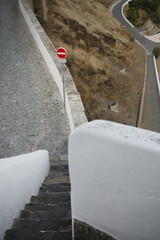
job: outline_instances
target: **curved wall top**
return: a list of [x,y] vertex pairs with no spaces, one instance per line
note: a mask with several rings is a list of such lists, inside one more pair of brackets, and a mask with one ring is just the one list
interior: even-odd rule
[[69,139],[69,165],[71,185],[72,218],[82,221],[99,230],[108,234],[118,240],[160,240],[160,183],[159,179],[160,173],[160,134],[146,130],[120,124],[107,121],[98,120],[83,124],[72,132]]
[[[39,23],[29,5],[28,0],[19,0],[19,3],[20,9],[25,20],[34,39],[39,48],[40,51],[53,77],[58,87],[61,94],[63,100],[63,87],[61,75],[62,75],[62,68],[61,63],[58,59],[56,54],[56,50],[52,43],[43,29]],[[85,122],[87,122],[87,119],[84,112],[84,108],[82,103],[81,98],[77,90],[71,75],[66,65],[64,63],[65,85],[65,90],[66,108],[66,112],[68,116],[71,130],[72,130],[80,125]]]

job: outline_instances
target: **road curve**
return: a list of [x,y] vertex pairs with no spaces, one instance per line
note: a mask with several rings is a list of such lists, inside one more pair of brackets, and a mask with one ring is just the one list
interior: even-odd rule
[[119,2],[112,8],[112,13],[115,18],[117,18],[117,19],[128,31],[134,35],[136,39],[146,50],[149,54],[152,54],[152,51],[154,47],[160,47],[160,43],[156,43],[151,41],[145,37],[140,34],[136,28],[133,28],[123,16],[122,13],[122,9],[123,5],[129,0],[123,0]]
[[154,47],[160,47],[160,43],[156,43],[151,41],[140,34],[136,28],[132,27],[130,23],[123,17],[122,10],[123,5],[129,0],[121,0],[121,1],[114,5],[111,9],[111,11],[113,15],[129,32],[133,34],[135,38],[143,47],[147,52],[147,82],[144,109],[142,121],[142,127],[145,129],[152,130],[150,131],[160,132],[160,101],[155,72],[153,61],[152,52]]

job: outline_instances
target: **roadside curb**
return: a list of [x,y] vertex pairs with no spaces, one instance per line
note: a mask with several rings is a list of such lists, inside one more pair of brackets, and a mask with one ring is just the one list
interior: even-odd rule
[[143,89],[140,102],[139,114],[137,123],[137,127],[142,128],[142,121],[144,109],[145,97],[146,93],[147,77],[147,53],[145,50],[145,74],[144,78]]
[[157,81],[157,84],[159,95],[160,98],[160,83],[158,71],[155,57],[153,54],[153,60],[155,68],[156,77]]
[[133,0],[128,0],[128,1],[124,3],[121,9],[121,12],[123,17],[128,23],[129,24],[133,27],[131,28],[134,28],[134,25],[130,23],[126,17],[125,16],[123,12],[123,10],[125,6],[126,5],[131,1]]

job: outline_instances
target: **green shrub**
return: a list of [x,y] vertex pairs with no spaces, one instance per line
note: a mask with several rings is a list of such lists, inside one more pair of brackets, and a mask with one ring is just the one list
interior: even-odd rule
[[[151,18],[151,19],[154,23],[159,24],[160,20],[160,0],[133,0],[128,3],[129,8],[128,11],[128,19],[133,25],[137,27],[138,25],[137,17],[139,21],[139,17],[138,10],[141,9],[145,10],[148,16],[147,18]],[[138,18],[137,16],[138,14]]]
[[154,48],[153,51],[153,55],[156,57],[154,58],[158,58],[160,54],[160,48]]
[[129,8],[127,12],[127,19],[135,26],[137,26],[138,22],[138,11],[132,7],[133,8]]
[[45,22],[44,18],[38,15],[37,14],[37,18],[39,22],[41,25],[45,24]]

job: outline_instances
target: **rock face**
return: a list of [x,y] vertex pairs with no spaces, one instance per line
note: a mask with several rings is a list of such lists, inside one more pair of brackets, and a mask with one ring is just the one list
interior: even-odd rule
[[[126,31],[124,27],[113,18],[109,11],[108,6],[113,1],[97,0],[89,0],[85,1],[77,0],[52,0],[48,1],[48,14],[46,23],[43,18],[42,8],[39,0],[34,0],[34,8],[37,16],[56,48],[62,46],[68,50],[67,63],[82,99],[88,120],[99,119],[106,119],[132,125],[136,125],[144,77],[144,51],[134,42],[133,37]],[[116,100],[119,104],[119,113],[109,111],[109,103]],[[125,75],[119,71],[125,67]]]

